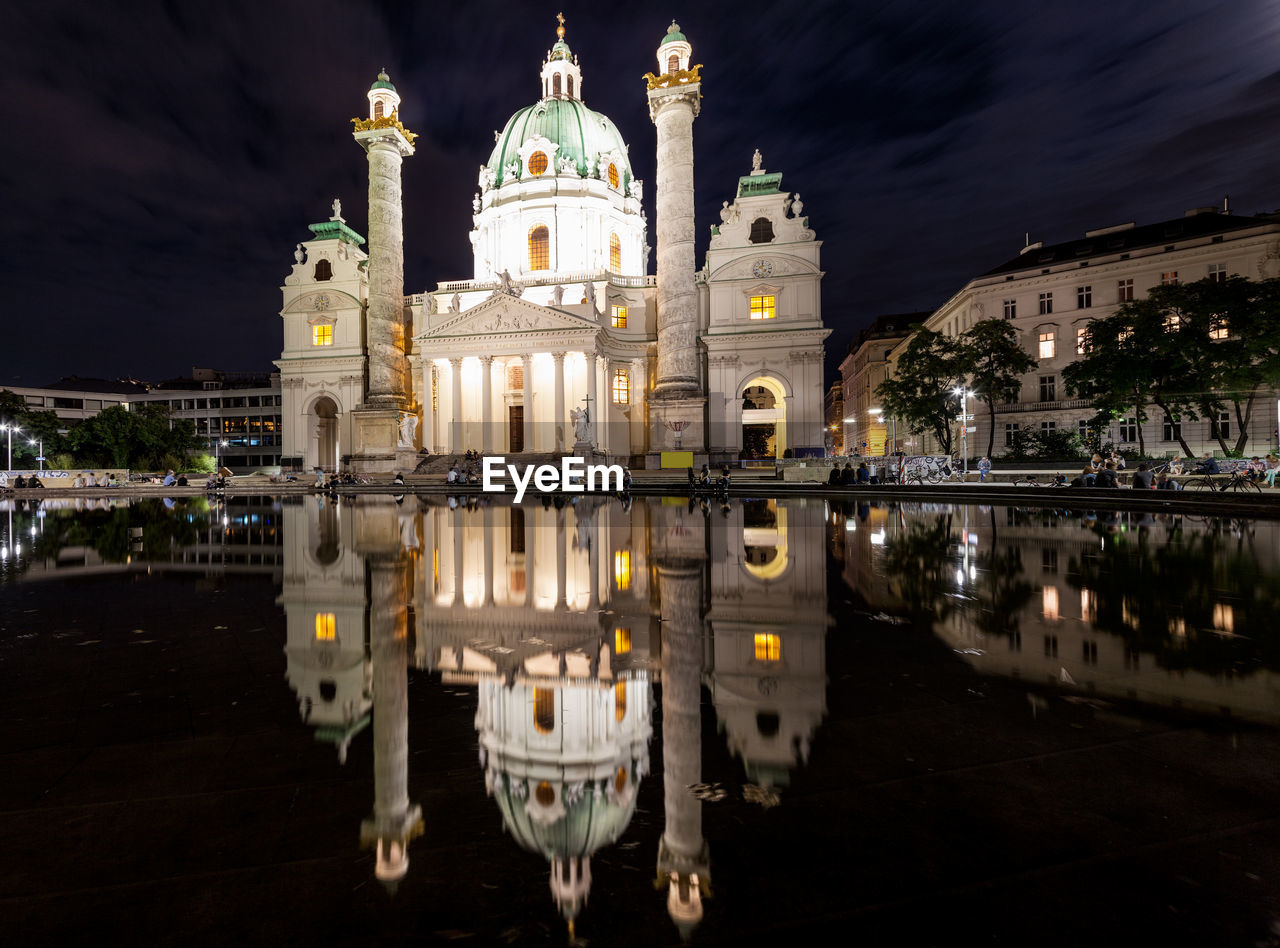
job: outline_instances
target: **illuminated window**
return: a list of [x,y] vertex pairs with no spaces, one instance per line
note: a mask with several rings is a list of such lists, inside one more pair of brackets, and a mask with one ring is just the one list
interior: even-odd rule
[[538,804],[544,807],[550,807],[555,801],[555,794],[554,790],[546,780],[539,782],[535,790],[535,798]]
[[1178,271],[1170,271],[1168,272],[1163,272],[1161,276],[1161,285],[1174,285],[1178,283]]
[[316,281],[327,281],[331,279],[332,275],[332,268],[330,263],[327,259],[321,258],[316,262],[313,273],[313,279]]
[[615,628],[615,655],[628,654],[631,650],[631,634],[629,629],[621,627]]
[[780,638],[777,634],[757,633],[754,637],[754,656],[756,661],[768,661],[773,662],[780,661]]
[[373,116],[375,120],[383,117],[384,113],[384,102],[380,99],[374,102]]
[[330,346],[333,342],[333,326],[328,324],[322,324],[313,326],[313,346]]
[[1134,282],[1131,278],[1118,281],[1117,294],[1117,302],[1123,303],[1134,299]]
[[1039,333],[1039,359],[1050,359],[1054,357],[1055,353],[1055,332],[1050,331]]
[[618,681],[615,686],[615,720],[620,722],[625,718],[627,706],[627,686],[625,681]]
[[[621,247],[620,240],[617,234],[611,234],[609,241],[610,269],[614,272],[620,272],[621,268]],[[611,182],[616,175],[616,174],[611,177]]]
[[1182,326],[1182,318],[1180,314],[1173,312],[1167,314],[1164,320],[1164,330],[1167,332],[1175,332]]
[[548,165],[548,159],[546,154],[541,151],[536,151],[528,158],[528,171],[533,176],[539,176],[546,172]]
[[1215,315],[1212,319],[1210,326],[1209,337],[1213,340],[1224,340],[1229,338],[1229,328],[1227,322],[1224,318]]
[[614,572],[616,585],[619,591],[629,590],[632,576],[632,560],[630,551],[620,550],[615,552]]
[[1077,340],[1076,351],[1078,355],[1083,355],[1087,353],[1089,349],[1088,342],[1088,331],[1087,327],[1081,327],[1077,329]]
[[772,223],[768,218],[762,217],[754,220],[751,226],[748,239],[753,243],[764,243],[771,242],[774,238],[774,232]]
[[549,269],[549,231],[545,225],[537,225],[530,231],[528,240],[529,248],[529,269],[535,271]]
[[776,297],[771,295],[750,296],[750,319],[769,319],[776,317]]
[[620,182],[620,177],[616,165],[610,163],[607,170],[607,176],[608,182],[611,188],[618,189]]
[[1057,620],[1059,617],[1059,601],[1058,590],[1056,586],[1044,586],[1042,589],[1042,614],[1046,620]]
[[613,328],[627,328],[628,310],[627,306],[621,306],[615,305],[611,307]]
[[674,54],[668,57],[667,70],[667,74],[673,74],[679,70],[679,60],[678,56]]
[[629,377],[627,369],[615,369],[612,388],[613,400],[614,404],[624,405],[630,403],[630,392]]
[[330,642],[335,640],[336,634],[336,618],[334,613],[317,613],[315,617],[315,635],[316,641]]
[[549,733],[554,730],[555,722],[555,693],[553,689],[545,688],[534,688],[534,722],[536,730],[540,733]]

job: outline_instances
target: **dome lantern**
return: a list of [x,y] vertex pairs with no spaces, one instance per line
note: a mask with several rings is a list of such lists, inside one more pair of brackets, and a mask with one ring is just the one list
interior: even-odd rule
[[543,99],[556,98],[581,99],[581,75],[577,59],[564,39],[565,31],[563,14],[557,14],[558,26],[556,31],[557,39],[553,46],[548,52],[541,71],[541,95]]
[[680,30],[679,25],[673,20],[656,51],[660,75],[673,76],[679,72],[690,70],[691,46],[686,37]]
[[384,67],[378,74],[377,78],[371,86],[367,94],[370,109],[369,116],[370,120],[392,117],[397,111],[401,100]]

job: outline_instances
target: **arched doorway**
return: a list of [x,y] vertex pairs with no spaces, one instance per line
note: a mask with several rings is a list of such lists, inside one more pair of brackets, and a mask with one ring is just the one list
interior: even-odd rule
[[758,376],[744,383],[741,397],[742,431],[742,457],[747,460],[782,458],[787,446],[785,390],[777,380],[764,376]]
[[314,403],[312,412],[314,419],[313,437],[315,446],[315,454],[311,466],[318,466],[328,471],[337,471],[339,445],[338,406],[330,396],[322,396]]

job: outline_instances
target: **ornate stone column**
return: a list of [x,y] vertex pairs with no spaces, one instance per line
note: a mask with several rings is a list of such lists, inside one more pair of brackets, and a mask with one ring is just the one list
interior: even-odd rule
[[449,452],[454,453],[462,453],[465,449],[462,444],[463,432],[461,371],[462,361],[461,357],[449,358],[451,373],[451,398],[450,411],[451,415]]
[[587,377],[587,403],[589,410],[589,427],[590,435],[589,439],[593,447],[599,447],[599,423],[601,410],[597,395],[597,381],[598,361],[595,350],[590,350],[585,353],[585,358]]
[[533,380],[533,365],[532,354],[523,356],[523,431],[524,453],[533,453],[536,449],[534,442],[534,420],[533,413],[534,407]]
[[414,135],[399,122],[396,110],[400,100],[384,71],[368,92],[370,107],[369,119],[354,119],[354,139],[366,150],[369,167],[368,202],[368,300],[366,312],[367,386],[364,402],[353,410],[355,446],[351,464],[359,471],[389,471],[413,458],[412,448],[399,449],[403,457],[397,459],[401,413],[410,406],[403,276],[403,233],[401,171],[403,157],[414,154]]
[[567,439],[565,435],[565,382],[564,367],[565,351],[552,353],[554,364],[554,407],[553,430],[553,452],[562,452],[566,450]]
[[[698,344],[698,320],[695,284],[693,143],[692,124],[700,110],[700,66],[689,67],[690,45],[674,22],[657,50],[660,75],[647,75],[649,111],[657,131],[656,195],[658,364],[656,385],[650,396],[650,466],[658,466],[658,452],[680,448],[697,456],[705,454],[705,402]],[[667,422],[684,424],[678,442]]]
[[493,357],[489,355],[483,355],[479,358],[481,370],[481,405],[482,427],[482,453],[487,454],[492,453],[493,431],[492,402],[492,369]]
[[423,381],[423,397],[424,429],[422,439],[424,447],[432,454],[437,453],[437,445],[435,433],[437,415],[434,396],[437,391],[436,368],[433,361],[427,360],[424,362]]

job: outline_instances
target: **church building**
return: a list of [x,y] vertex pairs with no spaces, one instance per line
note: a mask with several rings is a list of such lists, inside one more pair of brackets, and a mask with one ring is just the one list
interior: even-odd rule
[[[399,94],[384,71],[368,92],[369,118],[354,120],[355,136],[370,156],[370,242],[347,225],[336,202],[331,219],[312,225],[283,288],[284,347],[280,358],[286,465],[392,471],[419,454],[454,455],[470,449],[500,455],[588,454],[650,467],[823,453],[823,341],[819,246],[799,195],[782,190],[782,173],[767,171],[757,150],[748,173],[729,183],[701,270],[693,259],[693,122],[701,107],[701,66],[691,64],[692,45],[674,22],[657,47],[658,72],[647,74],[649,114],[657,127],[657,273],[651,275],[643,183],[633,174],[627,145],[614,122],[585,104],[583,71],[565,39],[563,20],[536,80],[537,100],[509,117],[478,173],[470,238],[474,256],[473,275],[406,296],[403,290],[399,193],[399,161],[413,154],[413,135],[398,122]],[[399,319],[385,318],[402,299]],[[383,318],[373,317],[381,293]]]

